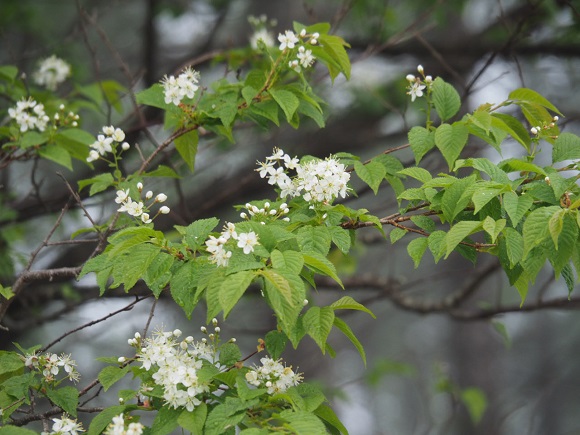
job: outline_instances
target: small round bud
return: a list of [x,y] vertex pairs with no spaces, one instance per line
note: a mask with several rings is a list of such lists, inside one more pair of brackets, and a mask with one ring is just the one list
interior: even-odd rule
[[53,119],[58,121],[60,118],[58,113],[55,113],[54,117],[55,118]]
[[137,188],[139,191],[140,192],[142,191],[143,187],[143,183],[139,182],[137,184]]
[[213,318],[212,321],[212,323],[215,327],[218,323],[218,322],[217,318]]
[[264,204],[264,209],[266,209],[270,208],[270,204],[271,203],[267,202],[265,203]]
[[126,151],[130,149],[130,144],[126,142],[123,142],[121,146],[122,150]]
[[245,212],[241,212],[243,213],[240,213],[240,217],[243,219],[247,219],[247,214]]
[[287,204],[286,203],[282,203],[279,207],[280,210],[286,209],[287,208]]
[[207,328],[205,326],[201,326],[200,330],[201,330],[202,333],[206,333],[207,332]]
[[127,360],[126,359],[125,357],[119,357],[118,360],[118,362],[122,364],[123,363]]
[[283,213],[287,214],[287,212],[288,214],[290,210],[289,209],[289,208],[285,208],[283,211]]
[[118,400],[120,404],[123,404],[124,403],[124,399],[120,397],[119,398]]
[[175,329],[173,332],[173,336],[178,337],[180,337],[182,335],[182,331],[178,329]]
[[530,130],[532,134],[537,135],[538,133],[538,131],[536,127],[532,127]]
[[415,76],[411,74],[409,74],[406,76],[406,80],[410,82],[416,81],[415,80]]
[[135,339],[137,339],[141,338],[141,334],[138,332],[137,331],[134,335]]
[[167,195],[163,194],[165,193],[161,193],[156,196],[156,202],[160,202],[161,203],[167,200]]
[[558,116],[554,116],[553,119],[554,122],[556,122],[560,119],[559,118]]
[[183,341],[180,343],[180,347],[182,350],[186,350],[188,346],[187,342]]
[[314,32],[312,36],[314,40],[315,39],[317,39],[321,36],[320,35],[318,32]]
[[221,329],[220,327],[215,327],[215,332],[218,333],[222,330]]
[[59,106],[59,110],[64,110],[65,108],[64,104],[60,104]]
[[273,209],[271,210],[270,210],[269,214],[273,216],[277,214],[277,211]]
[[77,127],[78,126],[78,122],[74,121],[73,121],[71,125],[74,127]]
[[422,65],[418,65],[417,67],[417,71],[421,74],[425,73],[424,72],[423,66]]
[[211,333],[208,335],[209,338],[213,340],[215,336],[215,334]]
[[265,386],[269,388],[270,387],[272,386],[272,382],[271,381],[267,381],[265,385]]
[[195,339],[191,336],[187,336],[185,339],[185,342],[188,343],[192,343],[194,340]]
[[166,206],[163,206],[159,209],[160,213],[164,214],[168,214],[170,212],[170,208]]
[[316,38],[313,38],[309,41],[311,45],[316,45],[318,41]]
[[286,218],[281,219],[286,222],[290,222],[290,218],[288,217],[284,217]]
[[309,305],[307,304],[309,303],[308,299],[304,299],[303,302],[303,306]]
[[432,80],[432,76],[428,75],[425,78],[425,82],[428,83],[432,83],[433,79]]
[[202,344],[203,343],[207,343],[207,339],[205,337],[201,339]]
[[232,337],[229,341],[232,343],[235,343],[237,341],[236,338]]
[[303,37],[306,35],[306,29],[303,28],[300,32],[300,36]]
[[151,199],[153,196],[153,192],[151,191],[147,191],[145,197],[147,199]]

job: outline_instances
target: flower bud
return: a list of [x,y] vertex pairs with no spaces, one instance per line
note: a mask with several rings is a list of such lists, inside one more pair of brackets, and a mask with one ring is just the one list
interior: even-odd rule
[[122,149],[122,150],[126,151],[130,149],[130,144],[126,142],[123,142],[121,147]]
[[245,212],[241,212],[243,213],[240,213],[240,217],[243,219],[246,219],[247,218],[247,214]]
[[425,73],[424,72],[423,66],[422,65],[418,65],[417,67],[417,71],[421,74]]
[[143,188],[143,184],[140,182],[137,183],[137,188],[139,191],[140,192],[141,192]]
[[173,332],[173,336],[178,337],[180,337],[182,335],[182,331],[178,329],[175,329]]
[[300,32],[299,36],[300,35],[302,37],[304,37],[306,34],[306,30],[304,27]]
[[220,327],[215,327],[215,332],[218,333],[222,330],[221,329]]
[[556,122],[560,119],[559,118],[558,116],[554,116],[553,119],[554,122]]
[[538,130],[534,127],[533,126],[530,130],[532,134],[536,135],[538,134]]
[[303,306],[309,305],[307,304],[309,303],[308,299],[304,299],[303,302]]
[[166,206],[163,206],[159,209],[160,213],[164,214],[168,214],[170,212],[170,208]]
[[160,202],[161,203],[167,200],[167,195],[163,194],[165,193],[161,193],[156,196],[156,202]]
[[200,330],[201,330],[202,333],[206,333],[207,332],[207,328],[205,326],[201,326]]
[[409,74],[406,76],[406,80],[410,82],[416,81],[415,80],[415,76],[411,74]]
[[59,106],[59,110],[64,110],[65,108],[64,104],[60,104]]
[[145,197],[147,199],[151,199],[153,195],[153,192],[151,191],[147,191]]
[[125,357],[119,357],[118,360],[118,362],[122,364],[123,363],[127,360],[126,359]]

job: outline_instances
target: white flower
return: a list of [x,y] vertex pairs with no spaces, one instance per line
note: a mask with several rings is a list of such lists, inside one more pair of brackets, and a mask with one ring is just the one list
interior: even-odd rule
[[200,76],[198,72],[189,67],[185,68],[176,79],[173,75],[164,77],[161,82],[164,89],[164,99],[166,104],[180,105],[182,99],[186,97],[191,99],[195,97],[195,93],[199,88],[198,84]]
[[288,388],[299,384],[303,379],[302,375],[294,372],[291,367],[284,367],[280,360],[275,360],[266,357],[261,359],[262,367],[257,367],[253,370],[247,372],[245,376],[248,383],[258,387],[266,387],[269,394],[275,394],[285,392]]
[[33,75],[33,79],[37,85],[44,86],[49,90],[54,91],[60,83],[64,82],[71,73],[71,69],[69,64],[63,60],[53,55],[52,56],[41,61],[38,70]]
[[113,141],[113,138],[109,137],[105,137],[105,135],[99,135],[98,134],[97,139],[94,143],[90,145],[90,147],[97,151],[100,155],[104,155],[108,152],[112,152],[112,147],[111,145]]
[[238,241],[237,246],[243,249],[244,254],[248,254],[253,252],[254,248],[258,243],[258,237],[253,231],[248,233],[239,233],[237,241]]
[[86,162],[91,162],[99,159],[99,153],[95,150],[91,150],[89,153],[89,155],[86,160],[88,161]]
[[112,136],[113,139],[119,143],[124,141],[125,137],[125,133],[120,128],[116,128],[113,133]]
[[295,45],[299,40],[293,32],[289,30],[287,30],[284,34],[280,34],[278,35],[278,39],[280,43],[279,49],[282,51],[286,48],[292,49],[296,46]]
[[117,197],[115,198],[115,202],[119,204],[120,204],[128,200],[129,198],[129,189],[125,189],[127,190],[118,190],[116,193]]
[[152,222],[148,213],[142,213],[141,215],[141,219],[143,223],[147,224]]
[[43,432],[43,434],[52,435],[77,435],[80,433],[86,431],[82,428],[82,424],[64,415],[61,419],[57,418],[53,418],[52,432]]
[[302,46],[300,46],[298,52],[297,57],[299,61],[300,65],[302,65],[302,67],[307,68],[311,66],[315,59],[315,58],[312,54],[312,50],[307,50]]
[[42,132],[46,129],[47,124],[50,119],[45,113],[43,104],[38,103],[31,98],[23,99],[17,102],[15,107],[7,109],[10,118],[14,119],[19,126],[21,132],[24,132],[35,129]]
[[105,135],[109,136],[113,136],[113,135],[115,131],[115,127],[111,125],[112,126],[103,126],[102,130]]
[[423,95],[423,90],[427,87],[424,85],[419,81],[415,81],[408,89],[410,90],[406,93],[411,96],[411,100],[414,101],[418,97],[422,97]]
[[258,49],[258,41],[262,41],[266,47],[270,47],[274,46],[274,38],[271,32],[269,32],[266,28],[262,28],[255,31],[250,38],[250,46],[254,49]]

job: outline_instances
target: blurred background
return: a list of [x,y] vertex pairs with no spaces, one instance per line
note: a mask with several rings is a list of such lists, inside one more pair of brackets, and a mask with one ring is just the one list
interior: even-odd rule
[[[273,37],[298,23],[330,22],[333,30],[351,44],[352,78],[347,82],[341,76],[332,84],[322,67],[312,73],[316,91],[328,101],[326,129],[306,123],[296,130],[286,124],[266,131],[240,124],[234,130],[235,145],[209,135],[201,140],[193,175],[170,154],[166,159],[184,178],[177,180],[156,179],[150,189],[168,194],[173,212],[155,226],[164,230],[210,216],[236,221],[233,205],[259,198],[274,198],[270,186],[253,171],[256,160],[263,160],[276,145],[291,154],[324,156],[340,151],[351,152],[365,159],[407,143],[407,130],[424,122],[421,100],[411,104],[404,77],[422,64],[426,73],[452,83],[461,94],[465,113],[485,103],[500,103],[514,88],[529,87],[543,93],[565,116],[559,123],[561,130],[580,133],[580,3],[570,0],[306,0],[302,1],[216,0],[2,0],[0,7],[0,64],[15,64],[22,72],[33,72],[39,59],[55,54],[72,64],[74,79],[81,83],[113,79],[136,92],[189,64],[200,70],[204,87],[223,77],[233,80],[244,73],[244,64],[233,70],[224,62],[230,51],[249,46],[254,31],[247,17],[266,15]],[[332,255],[347,289],[343,291],[322,280],[308,298],[323,303],[348,294],[374,311],[376,319],[360,312],[344,315],[366,349],[368,361],[366,368],[353,345],[338,334],[330,336],[337,358],[322,355],[312,340],[305,339],[296,351],[288,349],[283,357],[310,380],[320,382],[351,434],[433,435],[437,434],[564,435],[580,434],[580,355],[577,304],[562,304],[568,290],[548,269],[539,276],[522,310],[516,289],[511,288],[495,258],[481,253],[476,265],[456,253],[436,265],[428,252],[417,270],[405,250],[411,235],[394,244],[373,229],[360,230],[353,256]],[[73,173],[46,162],[23,162],[0,170],[0,280],[9,286],[52,225],[70,195],[58,171],[73,187],[78,179],[91,177],[91,169],[79,163]],[[7,350],[16,341],[25,347],[51,341],[63,333],[128,306],[136,298],[112,291],[100,299],[92,276],[80,280],[31,283],[11,306],[4,323],[10,331],[0,331],[0,346]],[[153,305],[150,299],[99,324],[67,337],[52,350],[72,353],[87,384],[99,372],[94,357],[130,354],[126,339],[142,329]],[[253,352],[258,338],[276,326],[267,306],[249,295],[221,325],[223,338],[236,337],[243,351]],[[146,153],[152,150],[126,96],[124,113],[109,111],[83,118],[83,128],[96,133],[105,125],[121,126]],[[155,307],[153,323],[196,336],[205,319],[204,306],[198,307],[189,321],[170,299],[162,297]],[[398,211],[394,190],[385,185],[377,196],[354,180],[360,194],[345,201],[353,208],[365,207],[380,218]],[[57,245],[43,252],[34,267],[44,269],[82,264],[95,245]],[[78,209],[70,211],[53,239],[66,241],[75,230],[89,225]],[[114,208],[112,191],[84,200],[93,215],[104,220]],[[502,156],[474,141],[464,155],[481,155],[497,161],[517,153],[517,145],[507,142]],[[145,111],[148,129],[160,140],[168,136],[158,112]],[[420,165],[433,172],[447,170],[439,153],[429,153]],[[412,155],[404,150],[393,154],[405,164],[413,163]],[[134,169],[139,162],[137,155],[126,160],[127,170]],[[98,407],[114,396],[107,394],[90,403]],[[79,90],[64,86],[63,95]],[[10,102],[0,101],[2,114]],[[138,286],[132,293],[146,292]]]

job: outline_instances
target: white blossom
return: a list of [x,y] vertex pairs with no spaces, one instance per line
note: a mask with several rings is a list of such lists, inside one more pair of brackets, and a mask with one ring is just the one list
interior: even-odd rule
[[280,34],[278,35],[278,39],[280,43],[279,49],[282,51],[287,48],[292,49],[294,48],[296,43],[300,41],[299,40],[293,32],[289,30],[286,30],[284,34]]
[[198,84],[200,76],[198,72],[189,67],[185,68],[176,79],[173,75],[164,77],[161,82],[164,89],[164,99],[166,104],[171,104],[178,105],[181,103],[182,99],[186,97],[190,99],[194,98],[196,92],[199,88]]
[[33,73],[33,78],[36,84],[46,87],[49,90],[54,91],[60,83],[64,82],[71,73],[71,68],[68,63],[54,55],[53,55],[41,61],[39,65],[39,69]]
[[48,122],[50,119],[45,113],[43,104],[39,103],[32,98],[24,99],[17,102],[15,107],[9,108],[8,111],[10,118],[14,119],[19,126],[20,131],[23,133],[29,130],[33,130],[35,129],[41,132],[45,130]]
[[286,367],[282,365],[281,360],[275,360],[265,357],[260,359],[262,366],[255,366],[254,370],[248,371],[245,376],[248,383],[257,387],[266,387],[269,394],[275,394],[284,392],[292,386],[298,385],[303,379],[302,375],[293,371],[291,367]]
[[244,254],[248,254],[253,252],[254,248],[258,243],[258,237],[253,231],[251,232],[238,234],[237,245],[238,247],[243,249]]

